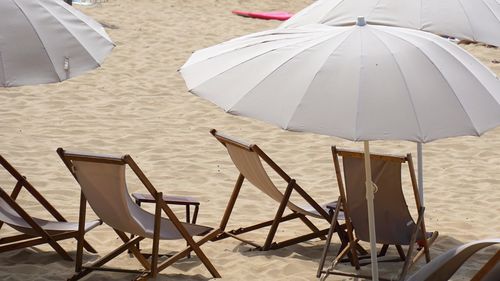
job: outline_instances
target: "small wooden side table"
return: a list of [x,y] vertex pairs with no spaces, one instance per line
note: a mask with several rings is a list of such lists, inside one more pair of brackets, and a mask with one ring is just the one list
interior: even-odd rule
[[[197,219],[200,203],[199,201],[192,197],[176,196],[163,195],[163,201],[169,205],[184,205],[186,210],[186,214],[185,219],[186,223],[191,223],[195,224]],[[131,195],[134,199],[136,204],[140,207],[142,203],[155,203],[155,199],[151,194],[139,193],[132,193]],[[191,206],[195,207],[194,208],[193,214],[191,218]],[[136,247],[140,250],[139,242]],[[135,237],[131,234],[131,238]]]

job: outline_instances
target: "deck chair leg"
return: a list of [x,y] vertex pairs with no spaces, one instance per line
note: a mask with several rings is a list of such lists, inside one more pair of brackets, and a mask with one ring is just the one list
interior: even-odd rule
[[[433,232],[431,237],[427,238],[425,242],[427,242],[427,246],[429,249],[437,238],[438,236],[438,232],[436,231],[437,232]],[[412,263],[416,263],[425,253],[426,252],[422,250],[424,249],[422,249],[418,251],[414,257]]]
[[293,189],[293,186],[295,182],[296,181],[292,179],[288,185],[286,189],[281,202],[277,211],[269,232],[265,242],[262,249],[264,251],[268,250],[271,245],[280,222],[281,217],[282,217],[290,197]]
[[[398,280],[402,281],[405,279],[408,272],[411,266],[413,265],[412,260],[412,255],[413,251],[416,241],[417,235],[419,231],[421,223],[422,223],[424,212],[424,207],[421,207],[419,211],[418,217],[416,225],[415,230],[412,234],[409,247],[408,250],[402,271],[400,275],[400,279]],[[425,237],[424,235],[424,239],[426,239]]]
[[198,257],[209,271],[215,279],[216,278],[221,278],[220,274],[218,272],[208,258],[195,242],[191,238],[192,243],[190,243],[190,245],[193,250],[197,255]]
[[227,205],[222,219],[221,220],[220,227],[219,227],[221,231],[224,231],[226,227],[233,209],[237,198],[241,189],[244,180],[244,176],[240,173],[236,182],[232,193]]
[[159,240],[159,236],[161,220],[161,206],[159,202],[159,200],[163,200],[163,196],[162,192],[158,192],[155,199],[156,199],[155,210],[154,232],[153,237],[152,255],[151,266],[151,274],[152,278],[156,278],[156,277],[158,273],[158,262]]
[[[149,270],[151,269],[151,265],[150,264],[142,254],[138,248],[137,249],[137,244],[143,239],[137,240],[137,243],[132,246],[128,247],[128,249],[132,253],[145,269]],[[115,232],[123,242],[124,243],[128,243],[131,239],[123,232],[116,229],[114,229]]]
[[[420,200],[420,195],[417,184],[412,157],[409,153],[407,156],[408,162],[408,166],[412,183],[414,193],[415,201],[417,208],[419,216],[422,216],[420,223],[417,223],[417,228],[420,228],[422,232],[424,251],[427,263],[430,262],[430,258],[429,245],[427,241],[426,232],[425,222],[423,217],[425,210],[425,208]],[[420,258],[421,252],[419,252],[415,258],[413,262],[415,262]]]
[[65,250],[48,234],[43,230],[42,230],[44,233],[44,238],[47,239],[47,243],[64,259],[69,261],[73,261],[73,260]]
[[[352,231],[352,228],[348,229],[348,235],[350,247],[350,253],[352,260],[352,264],[355,266],[356,270],[359,270],[360,268],[359,260],[356,252],[356,248],[358,244],[357,240],[355,241]],[[346,218],[346,222],[347,224],[347,220]]]
[[[336,265],[340,262],[343,257],[346,256],[354,245],[350,243],[348,243],[348,245],[341,251],[339,253],[331,263],[329,268],[325,270],[321,269],[320,273],[319,274],[321,275],[321,273],[325,273],[325,275],[324,276],[320,276],[322,278],[319,280],[323,281],[327,278],[329,274],[334,273],[334,269]],[[336,273],[334,274],[339,274],[337,273]]]
[[[158,271],[162,271],[163,270],[174,263],[178,260],[187,255],[187,253],[188,253],[193,250],[191,246],[188,246],[188,247],[174,255],[170,257],[166,260],[161,263],[158,267]],[[220,230],[216,229],[207,234],[201,238],[201,239],[196,242],[196,245],[200,246],[209,241],[210,241],[220,233]],[[219,275],[217,271],[213,272],[218,274],[211,274],[216,278],[220,278],[220,275]]]
[[96,268],[98,268],[102,266],[117,256],[125,251],[130,247],[134,247],[135,243],[136,243],[144,239],[143,237],[134,237],[136,238],[132,239],[125,243],[120,246],[110,253],[106,255],[89,266],[82,267],[82,270],[78,272],[70,278],[67,280],[71,281],[78,280],[84,277],[90,273]]
[[420,224],[417,224],[417,226],[421,231],[422,236],[423,238],[422,242],[423,244],[423,248],[427,264],[428,263],[431,261],[430,254],[429,248],[430,246],[427,240],[426,233],[426,229],[425,225],[424,218],[425,207],[421,207],[419,211],[419,216],[421,212],[421,214],[422,218]]
[[80,272],[82,268],[83,259],[83,255],[84,237],[85,231],[84,226],[85,228],[86,206],[86,200],[85,195],[81,191],[80,198],[80,202],[79,219],[78,224],[77,245],[76,257],[75,266],[75,272]]
[[90,245],[90,243],[84,239],[83,246],[87,251],[93,253],[97,253],[97,250]]
[[401,260],[407,260],[405,259],[410,258],[410,256],[405,256],[404,250],[403,249],[401,245],[395,245],[396,248],[398,252],[399,257],[400,255]]
[[[186,241],[190,247],[195,253],[212,275],[215,278],[219,278],[221,277],[213,265],[204,253],[200,248],[198,244],[194,241],[192,237],[178,219],[175,214],[163,200],[158,200],[163,210]],[[215,230],[210,234],[213,234],[213,238],[220,233],[220,230]],[[189,251],[189,248],[185,254],[186,256]]]
[[79,264],[81,269],[82,261],[83,251],[82,247],[86,249],[88,251],[92,253],[97,253],[97,251],[86,241],[84,237],[85,233],[85,228],[84,230],[85,225],[86,203],[86,199],[83,194],[84,193],[81,193],[80,200],[80,209],[78,225],[78,229],[76,237],[75,237],[77,241],[77,250],[76,254],[75,271],[78,263]]
[[[341,207],[339,203],[339,206],[336,207],[332,217],[331,224],[327,237],[323,251],[318,268],[316,276],[317,278],[321,277],[321,273],[323,269],[326,258],[330,245],[333,234],[336,227],[339,211]],[[340,197],[339,198],[338,202],[340,202]]]
[[383,245],[378,255],[380,257],[381,257],[385,256],[389,247],[389,245],[387,244],[383,244]]

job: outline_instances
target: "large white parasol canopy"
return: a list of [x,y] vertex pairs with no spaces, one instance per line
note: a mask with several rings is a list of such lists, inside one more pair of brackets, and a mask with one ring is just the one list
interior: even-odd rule
[[368,140],[398,139],[423,143],[442,138],[467,135],[479,136],[486,131],[500,125],[500,81],[491,71],[458,46],[430,33],[395,27],[365,25],[364,18],[359,18],[357,26],[331,27],[323,25],[312,25],[301,28],[271,30],[245,36],[195,52],[180,70],[190,91],[216,104],[229,113],[251,117],[277,125],[286,130],[311,132],[365,142],[367,198],[369,216],[373,279],[377,280],[378,274],[376,259],[371,173]]
[[282,24],[281,27],[295,27],[315,23],[323,23],[329,25],[353,25],[357,16],[364,14],[368,23],[417,29],[434,33],[466,40],[482,42],[491,45],[500,46],[500,0],[398,0],[318,0]]
[[59,82],[81,74],[89,70],[99,67],[114,46],[112,42],[101,25],[61,0],[0,0],[0,86],[5,87]]
[[270,30],[246,36],[195,52],[180,70],[190,91],[213,102],[232,114],[248,116],[275,124],[287,130],[312,132],[356,141],[389,139],[406,140],[423,143],[442,138],[466,135],[478,135],[500,124],[500,83],[497,77],[487,68],[461,48],[435,35],[408,29],[373,25],[340,27],[315,25],[302,28]]
[[[438,1],[426,0],[400,0],[396,1],[384,0],[318,0],[298,13],[280,26],[283,28],[294,27],[315,23],[323,23],[329,25],[353,25],[357,15],[366,15],[367,23],[410,28],[431,32],[440,35],[453,37],[466,40],[481,42],[492,45],[500,46],[500,0],[442,0]],[[418,182],[422,204],[424,199],[423,178],[423,162],[422,143],[417,143],[418,167]]]

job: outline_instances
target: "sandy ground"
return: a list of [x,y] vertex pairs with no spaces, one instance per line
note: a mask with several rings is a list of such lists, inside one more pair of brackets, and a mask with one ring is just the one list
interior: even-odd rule
[[[360,144],[331,137],[287,132],[261,122],[229,115],[208,102],[189,94],[177,70],[187,59],[192,51],[241,35],[278,26],[279,22],[248,19],[232,15],[230,10],[284,10],[296,12],[312,1],[306,0],[202,0],[110,0],[102,5],[78,8],[107,26],[107,31],[117,46],[101,68],[76,78],[57,84],[0,89],[0,125],[1,153],[16,167],[69,219],[76,220],[79,200],[79,187],[55,153],[56,147],[111,153],[132,155],[159,190],[171,194],[195,196],[202,202],[199,223],[211,226],[218,226],[237,174],[225,150],[208,132],[211,127],[258,144],[320,203],[333,200],[339,195],[331,163],[330,145],[360,149]],[[428,230],[439,230],[440,236],[430,251],[435,256],[455,246],[476,239],[500,237],[500,127],[479,138],[465,137],[442,140],[425,145],[426,221]],[[323,242],[315,240],[279,250],[266,252],[250,251],[250,247],[232,239],[205,244],[202,248],[222,275],[224,280],[314,280]],[[43,246],[0,254],[0,280],[64,280],[73,274],[73,263],[64,261],[48,247]],[[237,227],[239,222],[252,222],[272,218],[278,205],[245,184],[228,227]],[[208,280],[211,276],[196,257],[183,260],[163,271],[159,280]],[[108,226],[100,226],[85,237],[100,251],[97,255],[85,254],[85,262],[94,260],[121,244]],[[500,65],[491,62],[500,59],[500,50],[477,45],[466,45],[466,49],[500,75]],[[468,280],[480,266],[497,248],[492,248],[475,255],[451,280]],[[410,152],[416,154],[414,142],[373,142],[373,151],[400,154]],[[94,273],[86,280],[131,280],[134,274]],[[46,214],[24,192],[19,201],[32,215],[42,217]],[[290,237],[306,229],[300,224],[290,222],[278,230],[279,237]],[[111,263],[116,266],[139,269],[140,265],[126,254]],[[379,265],[384,276],[393,277],[401,263]],[[161,243],[163,252],[182,248],[183,243]],[[15,185],[2,174],[0,185],[9,191]],[[61,243],[73,255],[76,244],[73,240]],[[145,191],[132,177],[129,191]],[[2,237],[15,231],[5,226],[1,231]],[[339,269],[353,273],[353,267],[340,264]],[[250,237],[262,240],[266,232],[260,232]],[[334,240],[332,255],[340,244]],[[341,277],[330,277],[329,280],[345,280]],[[408,202],[414,202],[408,189]],[[369,267],[363,267],[362,271],[369,274]],[[413,270],[422,266],[420,261]],[[96,216],[89,211],[89,218]]]

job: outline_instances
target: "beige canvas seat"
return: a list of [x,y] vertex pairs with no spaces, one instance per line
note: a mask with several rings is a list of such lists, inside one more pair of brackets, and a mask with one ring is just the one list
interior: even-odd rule
[[[458,269],[475,253],[486,247],[500,243],[500,239],[486,239],[471,242],[457,247],[450,250],[433,259],[431,262],[425,265],[407,279],[407,281],[424,281],[449,280]],[[474,276],[470,281],[498,281],[500,278],[500,249],[489,260]]]
[[[329,213],[326,207],[327,204],[320,205],[285,172],[262,151],[257,145],[245,143],[218,132],[213,129],[210,133],[225,146],[234,164],[240,172],[220,225],[220,229],[224,232],[244,181],[246,179],[254,186],[263,193],[277,202],[279,206],[274,219],[250,226],[243,227],[221,233],[216,239],[232,237],[248,244],[252,245],[258,249],[265,250],[275,249],[316,238],[324,238],[328,231],[328,228],[320,230],[308,218],[316,218],[330,223],[332,219],[332,213]],[[293,219],[300,219],[312,232],[283,241],[277,242],[274,241],[276,232],[280,223]],[[270,230],[263,245],[242,238],[238,235],[270,226]],[[262,163],[267,163],[284,181],[287,187],[284,192],[280,191],[270,178]],[[298,193],[308,204],[308,206],[300,207],[289,200],[292,192]],[[336,224],[335,229],[338,233],[341,240],[345,246],[347,242],[347,238],[343,230],[343,226]],[[286,215],[284,213],[287,208],[292,212]],[[361,247],[360,252],[366,253]]]
[[[403,156],[394,156],[371,154],[371,160],[373,181],[377,187],[374,204],[376,228],[376,242],[383,245],[378,254],[380,261],[405,261],[401,275],[404,276],[411,265],[424,255],[428,263],[430,260],[429,247],[438,236],[438,232],[426,233],[424,218],[424,209],[421,205],[417,187],[412,159],[410,154]],[[351,261],[358,270],[360,266],[360,256],[353,250],[359,241],[369,241],[368,216],[365,191],[364,153],[338,149],[334,146],[332,150],[334,163],[340,194],[339,205],[345,215],[349,244],[333,261],[331,267],[325,270],[324,265],[329,245],[329,235],[328,237],[318,269],[318,276],[333,274],[369,278],[371,277],[335,271],[334,267],[347,253],[351,252]],[[413,220],[404,197],[401,172],[403,163],[407,162],[418,215],[417,221]],[[398,253],[398,258],[386,257],[387,250],[390,245],[394,245]],[[421,247],[414,257],[411,256],[417,241]],[[342,157],[343,171],[340,166],[339,156]],[[408,246],[406,254],[402,247],[404,245]],[[340,208],[335,208],[337,212]]]
[[[218,272],[201,250],[199,246],[215,237],[220,231],[204,226],[181,222],[167,204],[162,200],[163,194],[156,189],[129,155],[121,157],[68,152],[59,147],[58,153],[81,187],[82,192],[81,196],[80,221],[84,221],[86,200],[95,213],[108,225],[114,229],[124,244],[109,254],[88,266],[83,266],[81,257],[82,249],[81,242],[77,247],[77,261],[75,267],[76,274],[69,280],[77,280],[95,270],[99,270],[140,273],[137,279],[155,278],[159,272],[183,257],[187,256],[193,250],[214,277],[220,277]],[[126,180],[126,169],[128,165],[145,187],[155,199],[155,213],[152,214],[140,208],[131,198],[127,189]],[[103,265],[126,250],[130,250],[144,268],[144,270],[133,270],[103,267]],[[159,240],[181,240],[185,240],[189,246],[159,264],[158,260]],[[151,238],[153,242],[151,260],[150,262],[137,249],[136,244],[145,238]],[[196,242],[192,236],[204,236]],[[127,234],[133,234],[135,238],[129,238]],[[166,214],[166,218],[161,216],[162,211]],[[81,236],[83,242],[83,230]]]
[[[0,253],[47,243],[63,258],[67,260],[72,260],[68,253],[56,242],[64,239],[77,238],[78,232],[78,223],[69,222],[37,191],[32,184],[11,165],[5,158],[0,155],[0,163],[5,170],[13,177],[16,183],[10,195],[0,186],[0,228],[6,224],[23,234],[4,237],[0,237]],[[19,204],[16,200],[23,188],[27,190],[49,214],[53,216],[53,220],[37,218],[32,216],[23,208]],[[87,232],[102,223],[98,220],[84,223],[83,231]],[[83,239],[83,247],[92,253],[96,253],[95,249]]]

